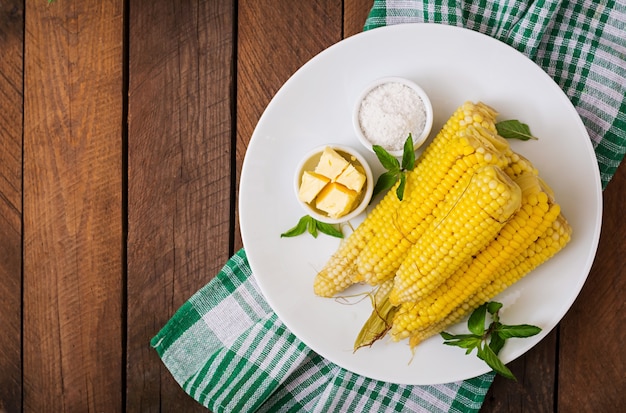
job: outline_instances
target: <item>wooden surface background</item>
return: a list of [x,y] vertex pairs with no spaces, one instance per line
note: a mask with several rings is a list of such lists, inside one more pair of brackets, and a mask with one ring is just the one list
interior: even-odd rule
[[[0,412],[183,412],[206,411],[179,388],[148,343],[182,303],[214,276],[233,252],[241,248],[236,206],[239,175],[249,139],[259,117],[276,90],[303,64],[326,47],[361,31],[372,0],[207,0],[203,1],[105,0],[6,0],[0,1],[0,324]],[[509,364],[519,379],[517,383],[497,378],[485,401],[482,412],[626,412],[625,334],[626,236],[623,208],[626,203],[626,166],[622,165],[604,193],[605,215],[598,255],[583,292],[555,331],[523,357]]]

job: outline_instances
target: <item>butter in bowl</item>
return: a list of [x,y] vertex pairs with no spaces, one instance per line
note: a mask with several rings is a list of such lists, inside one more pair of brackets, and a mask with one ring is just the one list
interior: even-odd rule
[[297,199],[307,214],[320,221],[331,224],[345,222],[359,215],[365,210],[371,199],[374,185],[372,172],[366,160],[355,150],[346,146],[334,144],[328,144],[314,149],[307,154],[297,167],[295,178],[295,188]]

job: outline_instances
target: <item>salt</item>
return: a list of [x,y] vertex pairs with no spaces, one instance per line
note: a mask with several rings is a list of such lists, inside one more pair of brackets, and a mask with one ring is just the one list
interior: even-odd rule
[[424,103],[418,94],[411,88],[404,84],[396,82],[389,82],[378,86],[371,90],[361,102],[359,113],[359,123],[365,138],[373,144],[381,146],[389,151],[401,151],[409,134],[416,138],[422,134],[426,124],[426,109]]

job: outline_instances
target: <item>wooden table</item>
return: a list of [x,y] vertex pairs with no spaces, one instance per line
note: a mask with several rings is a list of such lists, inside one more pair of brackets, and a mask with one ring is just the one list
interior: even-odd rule
[[[148,342],[183,302],[213,277],[232,253],[242,247],[236,209],[239,175],[248,142],[259,117],[274,93],[301,65],[328,46],[361,31],[372,0],[212,0],[208,1],[114,0],[57,0],[49,6],[46,0],[0,1],[0,328],[0,412],[29,412],[204,411],[177,386]],[[604,227],[595,264],[581,295],[555,331],[523,357],[509,364],[520,382],[497,378],[485,401],[483,412],[613,412],[626,410],[626,383],[623,344],[625,338],[626,232],[623,209],[626,204],[626,166],[622,166],[604,193]]]

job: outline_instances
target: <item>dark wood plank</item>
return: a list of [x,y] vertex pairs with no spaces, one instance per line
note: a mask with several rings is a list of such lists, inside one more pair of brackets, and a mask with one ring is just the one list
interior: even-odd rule
[[373,0],[344,0],[344,39],[355,34],[362,32],[366,20],[373,5]]
[[555,329],[525,355],[511,362],[508,366],[516,377],[518,381],[513,381],[496,375],[494,382],[489,390],[480,412],[527,413],[554,412],[554,400],[556,369],[555,364],[556,360],[557,330]]
[[607,187],[603,195],[604,205],[603,227],[597,254],[592,269],[579,297],[561,323],[561,329],[559,358],[558,403],[559,411],[566,412],[576,411],[595,412],[619,412],[626,411],[626,352],[623,347],[626,340],[626,298],[626,221],[624,217],[624,207],[626,203],[626,164],[622,163],[613,179]]
[[[342,39],[342,14],[343,2],[338,0],[327,0],[312,2],[285,0],[239,0],[238,11],[237,86],[237,146],[236,153],[238,186],[242,164],[249,141],[260,116],[271,99],[283,84],[296,70],[321,51]],[[237,219],[235,249],[241,248],[242,244]],[[271,16],[270,20],[260,16]]]
[[26,2],[24,101],[24,313],[23,360],[24,412],[122,411],[122,223],[122,33],[122,0],[63,0],[49,6],[44,0]]
[[128,290],[127,410],[147,412],[168,411],[201,411],[201,406],[185,394],[162,364],[149,342],[180,306],[216,274],[229,257],[231,226],[231,171],[233,62],[233,22],[234,4],[231,0],[188,2],[149,0],[129,3],[129,28],[128,197]]
[[0,298],[0,331],[0,408],[0,412],[16,412],[22,409],[21,332],[21,296],[22,290],[21,255],[22,233],[21,225],[22,211],[22,159],[23,83],[22,79],[23,67],[23,35],[24,13],[22,2],[14,0],[0,3],[0,47],[2,54],[0,61]]

